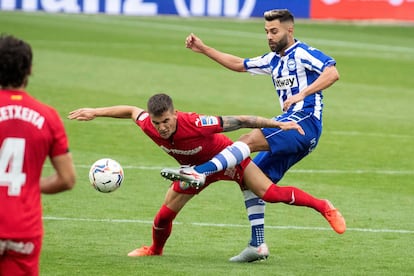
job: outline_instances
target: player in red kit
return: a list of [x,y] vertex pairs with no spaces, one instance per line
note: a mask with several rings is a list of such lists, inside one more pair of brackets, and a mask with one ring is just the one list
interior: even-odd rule
[[[0,40],[0,184],[0,275],[26,276],[39,275],[39,262],[43,233],[41,202],[41,193],[52,194],[71,189],[75,183],[75,171],[71,155],[68,150],[68,141],[63,124],[57,112],[52,108],[35,99],[25,91],[32,68],[32,51],[30,45],[21,40],[9,35],[1,35]],[[52,175],[45,177],[41,176],[43,164],[48,156],[55,170]]]
[[[177,160],[182,165],[191,165],[198,164],[208,159],[232,143],[230,139],[221,133],[242,128],[255,128],[268,127],[279,128],[286,131],[298,131],[303,134],[303,130],[295,122],[281,122],[254,116],[207,116],[194,113],[186,113],[175,110],[171,98],[165,94],[156,94],[149,99],[146,112],[140,108],[132,106],[117,106],[98,108],[83,108],[75,110],[69,113],[69,119],[86,120],[91,120],[97,117],[130,118],[157,144],[167,153]],[[248,158],[236,167],[207,176],[205,184],[199,188],[180,181],[174,181],[167,192],[164,203],[155,217],[152,230],[153,234],[153,242],[151,246],[144,246],[132,251],[127,255],[132,257],[156,255],[162,255],[164,246],[171,233],[173,221],[179,212],[190,199],[214,182],[221,180],[228,180],[237,182],[242,190],[249,189],[268,202],[281,202],[314,208],[324,216],[335,230],[334,226],[345,223],[341,214],[327,200],[317,199],[301,190],[294,187],[280,187],[272,183],[252,161]],[[262,253],[263,258],[267,257],[266,251]]]

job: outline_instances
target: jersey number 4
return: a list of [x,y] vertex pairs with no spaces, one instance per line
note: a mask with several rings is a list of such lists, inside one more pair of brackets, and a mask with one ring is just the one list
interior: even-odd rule
[[21,191],[21,187],[25,184],[26,179],[26,175],[23,171],[23,164],[25,149],[25,139],[19,138],[6,138],[3,142],[0,149],[0,186],[8,186],[8,196],[19,196]]

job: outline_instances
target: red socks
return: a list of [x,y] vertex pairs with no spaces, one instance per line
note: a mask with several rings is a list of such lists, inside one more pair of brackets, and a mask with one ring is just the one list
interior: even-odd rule
[[298,188],[290,186],[280,186],[273,184],[268,189],[264,195],[262,199],[267,202],[273,203],[277,203],[281,202],[292,205],[299,206],[304,206],[312,208],[321,213],[325,211],[327,204],[325,200],[318,199]]
[[172,223],[175,218],[177,213],[170,209],[166,205],[162,205],[160,209],[154,219],[154,223],[152,229],[153,243],[151,247],[151,250],[158,255],[161,255],[165,244],[171,233],[172,229]]

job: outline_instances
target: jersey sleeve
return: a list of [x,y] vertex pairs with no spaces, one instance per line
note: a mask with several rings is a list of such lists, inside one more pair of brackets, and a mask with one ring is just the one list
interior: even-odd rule
[[266,54],[261,56],[250,58],[246,58],[244,61],[244,66],[245,68],[250,74],[255,75],[270,75],[272,69],[270,63],[275,54],[272,53],[268,53]]
[[191,113],[192,120],[196,127],[205,135],[209,135],[213,133],[218,133],[223,132],[223,124],[222,117],[220,116],[203,115],[194,113],[192,115]]
[[148,125],[148,120],[146,120],[150,117],[149,116],[148,112],[144,111],[142,111],[137,117],[135,121],[136,125],[138,125],[140,128],[145,129],[145,126]]
[[336,65],[336,61],[331,57],[325,54],[321,51],[315,48],[307,46],[306,44],[302,44],[302,47],[297,48],[297,54],[300,59],[301,59],[303,64],[305,68],[311,71],[315,71],[319,73],[319,74],[323,72],[323,71],[326,67]]
[[58,113],[54,109],[50,109],[49,115],[50,117],[48,121],[51,122],[51,129],[52,133],[51,133],[53,141],[52,146],[50,149],[49,155],[50,157],[54,157],[59,155],[64,154],[69,152],[69,148],[67,135],[64,126],[63,122],[61,118]]

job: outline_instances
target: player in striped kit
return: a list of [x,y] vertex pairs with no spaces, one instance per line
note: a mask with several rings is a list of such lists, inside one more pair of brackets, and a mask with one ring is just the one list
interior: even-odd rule
[[[271,10],[264,13],[265,27],[270,52],[254,58],[243,58],[219,51],[204,44],[202,40],[191,33],[186,39],[186,47],[197,53],[201,53],[225,67],[236,72],[248,72],[254,75],[270,75],[272,79],[283,113],[274,119],[281,122],[292,121],[299,123],[307,134],[303,136],[293,131],[282,131],[272,128],[256,129],[244,135],[236,142],[207,162],[198,166],[175,169],[167,168],[161,171],[162,176],[171,179],[178,179],[186,181],[195,186],[202,186],[206,176],[236,165],[249,156],[251,152],[260,152],[253,160],[274,183],[279,182],[287,170],[311,152],[317,146],[322,130],[322,90],[327,88],[339,79],[339,74],[335,66],[336,62],[333,58],[314,48],[294,38],[294,16],[287,10]],[[245,203],[249,211],[249,217],[252,227],[252,238],[248,247],[237,256],[229,260],[238,262],[252,261],[256,258],[260,258],[260,249],[267,246],[264,242],[264,204],[258,197],[247,191],[245,195]]]

